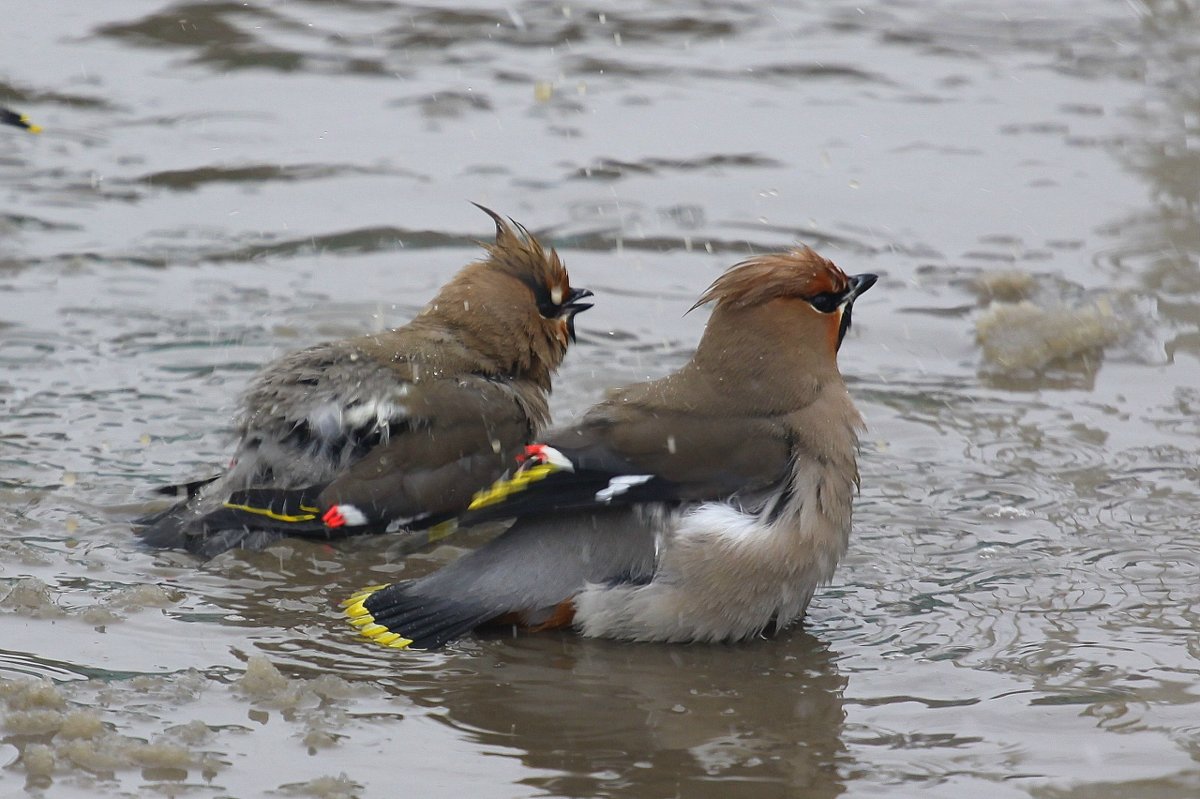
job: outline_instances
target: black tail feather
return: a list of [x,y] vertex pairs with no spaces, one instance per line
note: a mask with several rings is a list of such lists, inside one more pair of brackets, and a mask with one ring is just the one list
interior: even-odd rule
[[413,583],[402,583],[378,590],[348,608],[347,613],[354,619],[358,607],[371,617],[371,624],[363,627],[364,633],[378,640],[383,633],[374,626],[382,627],[408,641],[407,647],[418,649],[437,649],[456,639],[495,616],[495,612],[478,604],[417,594]]
[[160,512],[137,519],[133,523],[142,527],[136,534],[150,547],[182,549],[204,558],[210,558],[230,549],[239,548],[260,550],[286,537],[332,538],[331,531],[323,522],[314,498],[320,487],[298,490],[254,489],[235,492],[225,501],[206,514],[198,511],[191,500],[211,479],[162,490],[182,489],[187,491],[189,499]]
[[197,517],[184,502],[158,514],[135,520],[134,524],[139,526],[134,532],[147,547],[158,549],[180,549],[205,559],[209,559],[230,549],[239,548],[261,550],[273,543],[286,537],[285,533],[274,530],[257,530],[242,526],[217,529],[204,526],[205,519]]
[[164,549],[185,549],[189,538],[186,507],[187,502],[182,502],[156,513],[134,519],[132,523],[137,527],[135,533],[148,547]]
[[202,489],[218,479],[220,475],[216,475],[199,480],[178,484],[162,486],[154,489],[154,493],[161,495],[189,499],[194,498]]
[[[383,619],[376,617],[375,622],[391,629],[402,631],[402,635],[417,642],[424,641],[426,636],[445,629],[448,624],[448,617],[445,606],[437,606],[432,608],[427,607],[411,614],[391,614]],[[463,623],[467,623],[481,615],[477,614],[465,614],[460,617]],[[416,648],[434,648],[415,643]]]

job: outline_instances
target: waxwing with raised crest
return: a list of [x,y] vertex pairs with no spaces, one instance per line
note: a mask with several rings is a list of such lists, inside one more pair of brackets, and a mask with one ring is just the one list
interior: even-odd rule
[[829,580],[848,545],[853,497],[858,485],[857,448],[862,422],[839,371],[836,355],[850,325],[854,300],[876,282],[875,274],[849,276],[807,247],[742,261],[716,280],[699,301],[716,305],[691,362],[664,378],[615,390],[577,423],[528,448],[514,473],[477,495],[461,524],[514,517],[514,524],[491,542],[426,577],[362,590],[344,603],[350,620],[367,638],[392,647],[435,648],[479,626],[498,623],[536,629],[572,626],[587,636],[660,641],[737,641],[802,618],[817,586]]
[[206,557],[233,547],[258,548],[286,536],[326,538],[392,529],[432,530],[466,509],[474,493],[501,476],[513,458],[547,423],[551,378],[574,337],[574,315],[588,308],[589,291],[572,287],[562,261],[523,227],[480,206],[496,222],[496,242],[483,245],[487,255],[462,269],[409,324],[384,332],[320,344],[286,356],[264,368],[245,390],[237,423],[239,439],[231,467],[217,477],[178,487],[188,498],[165,511],[142,520],[141,537],[155,547],[181,547]]

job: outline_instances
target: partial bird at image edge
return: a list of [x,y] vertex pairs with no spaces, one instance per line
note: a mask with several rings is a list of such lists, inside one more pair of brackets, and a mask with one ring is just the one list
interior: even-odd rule
[[35,124],[24,114],[4,107],[0,107],[0,124],[4,124],[20,128],[32,134],[39,134],[43,132],[43,128],[39,125]]

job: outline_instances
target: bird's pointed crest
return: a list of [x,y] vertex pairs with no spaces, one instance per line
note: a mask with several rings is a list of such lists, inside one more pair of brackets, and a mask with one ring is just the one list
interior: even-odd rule
[[478,203],[471,203],[488,215],[496,225],[495,243],[479,242],[495,265],[521,279],[533,277],[551,293],[557,289],[562,297],[570,290],[569,279],[566,270],[554,247],[547,250],[527,228],[510,218],[506,219],[494,211]]

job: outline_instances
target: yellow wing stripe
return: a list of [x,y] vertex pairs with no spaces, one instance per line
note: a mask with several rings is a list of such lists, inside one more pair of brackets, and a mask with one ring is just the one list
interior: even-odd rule
[[381,645],[391,648],[403,649],[408,647],[414,642],[376,622],[364,604],[367,599],[377,591],[387,587],[387,585],[374,585],[363,589],[341,603],[345,614],[349,618],[350,624],[356,627],[361,635]]
[[543,463],[529,468],[517,471],[513,477],[496,481],[492,486],[476,493],[473,498],[468,510],[474,510],[498,504],[504,501],[514,494],[527,489],[532,484],[543,479],[560,470],[560,467],[550,463]]
[[264,516],[277,521],[290,522],[304,522],[314,520],[319,509],[301,506],[301,510],[312,512],[292,515],[278,513],[266,508],[260,508],[248,505],[224,502],[223,507],[231,509]]
[[457,519],[451,519],[433,526],[428,531],[428,542],[433,543],[445,538],[456,531],[458,524]]

